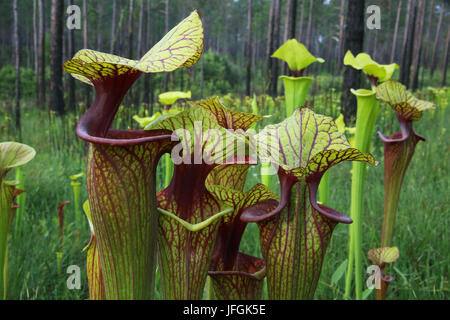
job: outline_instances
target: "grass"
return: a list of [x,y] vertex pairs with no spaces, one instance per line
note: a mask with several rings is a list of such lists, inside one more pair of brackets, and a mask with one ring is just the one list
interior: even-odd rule
[[[8,299],[89,299],[85,267],[85,254],[82,250],[89,240],[91,234],[86,220],[76,225],[73,202],[65,207],[64,243],[61,249],[59,242],[57,208],[59,202],[73,199],[69,176],[85,170],[85,154],[88,146],[74,135],[78,117],[71,115],[64,118],[50,117],[44,112],[38,111],[29,103],[24,107],[23,126],[23,142],[34,147],[37,152],[36,158],[23,168],[26,183],[27,197],[22,230],[18,230],[11,238],[9,251],[8,288]],[[388,299],[449,299],[449,293],[449,210],[449,144],[450,132],[444,128],[450,120],[449,110],[426,113],[421,121],[415,125],[416,131],[427,138],[427,142],[419,144],[405,179],[399,204],[393,244],[399,247],[401,257],[387,270],[395,279],[388,292]],[[384,194],[383,177],[383,147],[380,140],[374,136],[372,152],[380,166],[368,168],[365,203],[363,243],[364,257],[368,250],[379,246],[380,241]],[[342,299],[344,291],[344,276],[331,284],[331,277],[347,257],[348,243],[348,226],[338,224],[327,252],[316,296],[317,299]],[[331,189],[330,206],[349,216],[351,181],[351,163],[344,163],[330,169]],[[257,225],[249,224],[240,249],[246,253],[261,257]],[[335,106],[339,100],[336,92],[314,96],[310,103],[325,108],[318,110],[336,117],[338,112]],[[377,128],[385,133],[393,133],[397,128],[392,111],[385,108],[378,119]],[[66,282],[70,275],[65,272],[70,265],[79,265],[81,272],[81,290],[67,290]],[[7,114],[0,115],[0,141],[15,140]],[[249,172],[247,183],[248,188],[260,181],[259,168],[254,166]],[[160,190],[164,181],[164,169],[161,161],[158,171],[158,183]],[[130,115],[121,113],[121,127],[127,127],[131,124]],[[264,120],[264,124],[278,122],[283,116],[277,111],[273,118]],[[80,192],[82,201],[88,198],[84,181]],[[63,252],[60,273],[57,267],[57,252]],[[157,273],[156,299],[161,299],[161,290]],[[282,99],[276,101],[275,110],[284,110]],[[275,177],[271,186],[274,192],[280,192]],[[241,100],[235,103],[241,109],[245,109]],[[373,291],[367,298],[374,299]],[[366,260],[366,268],[370,263]]]

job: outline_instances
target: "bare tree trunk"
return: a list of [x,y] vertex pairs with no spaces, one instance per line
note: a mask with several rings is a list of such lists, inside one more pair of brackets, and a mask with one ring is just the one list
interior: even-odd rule
[[415,33],[413,48],[412,66],[410,83],[409,87],[414,91],[418,88],[418,79],[420,64],[420,59],[422,51],[422,46],[423,32],[424,22],[425,16],[426,4],[425,0],[419,0],[418,4],[416,20],[417,22],[415,28],[416,32]]
[[[144,5],[144,0],[140,0],[139,5],[139,16],[138,27],[137,48],[137,59],[141,58],[143,55],[142,51],[143,37]],[[135,105],[139,105],[141,100],[141,95],[143,82],[139,81],[136,85],[136,90],[134,98],[134,101]]]
[[[365,14],[365,0],[348,0],[348,6],[345,26],[344,39],[344,50],[345,52],[349,50],[354,54],[362,52],[364,41],[364,30],[365,26],[364,22]],[[347,65],[344,69],[344,73],[342,89],[341,104],[343,109],[343,113],[348,125],[355,122],[356,114],[356,99],[350,91],[352,88],[356,89],[360,87],[360,78],[361,72],[352,68]]]
[[426,34],[424,39],[425,43],[425,50],[423,58],[424,62],[428,63],[429,59],[429,55],[431,43],[430,44],[431,32],[431,31],[433,23],[432,17],[433,19],[434,5],[435,5],[434,0],[430,0],[430,5],[428,17],[426,21],[428,22]]
[[110,51],[111,53],[115,53],[116,28],[116,24],[117,6],[117,0],[113,0],[112,18],[111,31],[110,47]]
[[45,69],[45,40],[44,9],[44,5],[43,0],[38,0],[39,21],[38,44],[38,56],[39,54],[38,61],[39,59],[38,68],[38,75],[40,79],[39,82],[39,95],[38,99],[40,108],[43,109],[46,107],[46,92]]
[[88,42],[87,25],[88,20],[87,9],[87,5],[86,0],[83,0],[83,44],[84,48],[88,48]]
[[39,103],[39,79],[38,66],[39,62],[38,43],[38,36],[37,15],[37,0],[33,0],[33,39],[34,59],[34,63],[35,81],[36,101],[36,105],[40,104]]
[[130,0],[129,5],[128,27],[128,57],[129,59],[133,59],[133,18],[134,4],[134,0]]
[[[279,47],[280,31],[281,8],[281,0],[276,0],[275,3],[274,11],[274,15],[273,42],[273,49],[277,49]],[[272,63],[271,81],[272,89],[271,87],[271,92],[272,96],[276,96],[277,94],[277,90],[279,66],[278,59],[274,59]]]
[[414,37],[416,31],[415,24],[416,26],[417,6],[417,0],[409,0],[408,5],[407,17],[408,23],[407,27],[408,29],[408,33],[406,38],[404,42],[404,47],[402,53],[402,64],[400,70],[400,80],[404,85],[409,86],[410,82],[411,70],[413,49]]
[[[415,0],[407,0],[407,5],[405,14],[405,18],[404,31],[402,45],[401,51],[402,55],[404,53],[407,42],[408,34],[410,31],[410,26],[411,24],[409,20],[410,20],[410,14],[412,2],[413,1]],[[403,56],[402,59],[403,61]]]
[[393,38],[392,48],[391,52],[390,61],[393,62],[395,61],[395,57],[396,49],[398,34],[399,25],[401,12],[402,2],[402,0],[399,1],[399,7],[398,5],[397,12],[395,26]]
[[313,0],[310,0],[309,13],[307,30],[306,39],[306,46],[309,50],[310,48],[311,39],[312,23],[313,3]]
[[284,41],[286,41],[290,39],[295,38],[296,22],[297,4],[297,0],[288,0],[287,6],[285,27],[284,36]]
[[59,0],[52,0],[51,15],[51,36],[50,59],[50,74],[51,78],[50,87],[51,92],[50,99],[50,107],[60,115],[64,115],[64,105],[62,83],[62,49],[63,19],[63,1]]
[[97,15],[98,13],[97,20],[97,45],[96,47],[98,51],[102,51],[102,29],[101,31],[103,12],[104,6],[103,2],[99,1],[97,3]]
[[304,5],[306,0],[302,0],[301,11],[299,26],[298,39],[299,42],[302,42],[303,32],[304,14]]
[[246,95],[250,97],[251,89],[251,77],[252,55],[252,0],[248,0],[247,24],[247,48],[246,52],[247,60],[246,72],[247,70],[246,79]]
[[442,85],[443,87],[446,86],[447,73],[448,71],[449,58],[450,36],[450,27],[449,25],[448,29],[446,41],[445,58],[443,73]]
[[[75,111],[75,80],[72,76],[68,76],[68,109],[72,111]],[[71,59],[74,55],[74,39],[73,30],[68,29],[70,30],[66,31],[68,32],[68,54]],[[73,4],[73,0],[69,0],[69,6]]]
[[[147,108],[149,112],[150,117],[153,113],[153,102],[151,99],[150,92],[153,93],[153,86],[150,86],[150,75],[147,75],[144,79],[144,102],[147,106]],[[146,30],[147,28],[146,35],[146,41],[145,41],[147,48],[150,48],[152,43],[151,38],[151,22],[152,24],[151,17],[151,0],[147,0],[147,19]]]
[[143,34],[143,28],[144,8],[144,0],[140,0],[139,18],[138,33],[137,50],[137,54],[139,57],[140,58],[143,54],[142,50]]
[[434,43],[433,54],[431,63],[430,68],[430,75],[432,78],[436,67],[436,64],[437,56],[439,52],[439,48],[440,42],[439,40],[441,35],[441,31],[444,14],[446,8],[444,3],[441,7],[441,9],[435,38]]
[[271,56],[273,52],[273,47],[274,47],[273,43],[274,39],[273,29],[274,23],[274,12],[275,2],[278,0],[271,0],[271,4],[269,14],[268,28],[267,39],[266,51],[267,71],[266,75],[267,75],[266,81],[270,87],[271,76],[270,75],[272,68],[273,59]]
[[[284,35],[283,39],[285,43],[287,40],[295,38],[296,21],[297,1],[298,0],[288,0],[286,7],[286,13]],[[282,72],[280,72],[284,75],[287,74],[287,63],[283,62],[282,63]]]
[[344,31],[345,11],[345,0],[341,0],[340,15],[339,34],[339,40],[338,59],[338,65],[340,70],[344,64],[341,63],[344,56],[344,51],[343,53],[344,45],[343,47],[344,35]]
[[21,127],[20,97],[21,92],[20,91],[20,53],[19,40],[18,23],[18,19],[17,0],[13,0],[12,8],[13,14],[13,33],[12,37],[13,57],[15,69],[15,121],[16,131],[18,135],[20,141],[22,140]]

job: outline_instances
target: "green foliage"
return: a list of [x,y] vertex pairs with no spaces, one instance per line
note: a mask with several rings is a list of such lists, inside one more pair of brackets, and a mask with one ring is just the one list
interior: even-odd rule
[[[0,68],[0,99],[7,99],[15,96],[15,68],[11,65],[8,64]],[[21,98],[31,98],[35,93],[34,71],[32,69],[24,67],[20,67],[20,82]]]
[[[235,91],[240,82],[240,78],[239,67],[231,61],[229,57],[225,55],[220,55],[210,49],[203,55],[204,63],[204,78],[203,89],[206,95],[217,94],[225,94],[231,91]],[[200,66],[197,64],[197,70],[200,71]]]

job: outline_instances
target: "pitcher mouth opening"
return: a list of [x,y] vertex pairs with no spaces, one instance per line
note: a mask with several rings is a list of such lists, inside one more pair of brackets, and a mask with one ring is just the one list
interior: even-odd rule
[[171,132],[167,130],[125,130],[109,129],[104,137],[101,137],[90,135],[85,127],[83,127],[81,121],[77,127],[77,133],[78,137],[88,142],[95,144],[99,144],[115,146],[129,146],[136,145],[148,142],[153,142],[167,140],[171,141]]

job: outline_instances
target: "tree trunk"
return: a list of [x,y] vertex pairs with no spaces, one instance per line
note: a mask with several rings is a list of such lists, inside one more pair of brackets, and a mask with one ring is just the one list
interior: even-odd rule
[[273,31],[274,21],[274,14],[275,8],[274,10],[276,0],[271,0],[271,4],[269,13],[268,30],[267,37],[266,54],[267,70],[266,77],[267,75],[266,81],[268,84],[269,88],[269,92],[270,90],[271,75],[273,59],[271,56],[273,52],[273,47],[274,35]]
[[302,0],[301,11],[299,26],[298,39],[299,42],[301,42],[303,41],[302,36],[303,38],[303,33],[304,15],[304,5],[306,0]]
[[130,0],[129,5],[128,27],[128,57],[129,59],[133,59],[133,18],[134,4],[134,0]]
[[412,66],[410,83],[409,87],[414,91],[418,88],[418,79],[420,64],[420,60],[422,49],[423,30],[424,24],[425,14],[426,8],[426,4],[425,0],[418,0],[418,3],[416,19],[417,22],[415,26],[415,33],[413,47],[413,51]]
[[87,5],[86,0],[83,0],[83,47],[87,49],[88,47],[88,42],[87,25],[88,20],[87,9]]
[[111,31],[110,47],[110,51],[113,55],[115,52],[116,28],[117,2],[117,0],[113,0],[112,18]]
[[436,34],[434,42],[433,54],[430,69],[430,75],[432,78],[436,67],[437,55],[438,57],[439,50],[440,40],[439,42],[440,37],[443,19],[445,11],[445,4],[442,4],[438,23],[437,28]]
[[398,5],[397,12],[395,26],[393,38],[392,48],[391,52],[390,61],[393,63],[395,61],[395,57],[398,34],[399,25],[401,12],[402,2],[402,0],[399,1],[399,7]]
[[246,77],[246,95],[250,97],[251,89],[251,77],[252,55],[252,0],[248,0],[247,24],[247,48],[246,52],[247,60],[246,72],[247,70]]
[[[285,43],[287,40],[295,38],[296,18],[297,4],[297,0],[288,0],[286,7],[285,26],[284,31],[284,35],[283,39]],[[282,63],[282,72],[280,72],[284,75],[288,74],[288,67],[287,63],[283,62]]]
[[[365,12],[365,0],[348,0],[347,12],[344,35],[344,50],[346,53],[349,49],[355,55],[362,52],[364,41],[364,30],[365,26],[364,22]],[[355,122],[356,114],[356,99],[353,94],[351,94],[350,89],[356,89],[360,88],[360,78],[361,72],[345,65],[342,89],[341,104],[343,109],[343,113],[348,125]]]
[[434,0],[431,0],[430,3],[429,14],[427,20],[427,29],[426,34],[424,39],[425,43],[425,49],[423,59],[425,63],[425,60],[428,64],[431,43],[430,43],[432,24],[433,26],[433,20],[434,4],[435,6]]
[[307,31],[306,38],[305,43],[306,41],[306,46],[309,50],[310,48],[311,39],[312,23],[313,5],[313,0],[310,0],[309,13]]
[[50,87],[51,92],[50,99],[50,106],[52,110],[57,112],[60,116],[64,114],[64,105],[62,85],[62,49],[63,19],[64,15],[63,10],[64,2],[59,0],[52,0],[51,15],[51,36],[50,59],[50,74],[51,78]]
[[416,30],[415,25],[416,27],[417,5],[417,0],[409,0],[408,3],[407,19],[408,23],[407,27],[408,31],[407,36],[404,42],[404,46],[402,52],[402,64],[400,70],[400,82],[409,87],[411,74],[412,56],[413,51],[414,35]]
[[[413,1],[415,0],[405,0],[407,1],[407,5],[405,14],[405,18],[404,31],[402,45],[401,50],[401,54],[403,54],[405,50],[405,48],[407,44],[408,33],[410,32],[409,27],[410,29],[410,14],[412,2]],[[403,59],[403,57],[400,58]]]
[[[147,106],[147,108],[149,111],[149,115],[150,117],[153,113],[153,107],[152,102],[150,99],[150,91],[153,91],[153,87],[154,86],[150,87],[150,79],[151,75],[148,75],[144,77],[144,102]],[[147,28],[146,35],[146,41],[145,41],[147,49],[151,47],[151,21],[151,0],[147,0],[147,19],[146,30]]]
[[98,51],[102,51],[102,29],[101,31],[103,12],[104,6],[103,2],[99,1],[97,3],[97,15],[98,13],[97,20],[97,45],[96,47]]
[[144,8],[144,0],[140,0],[139,19],[138,32],[137,51],[138,58],[140,58],[143,54],[142,50],[143,34],[143,28]]
[[39,95],[38,99],[40,108],[43,109],[46,107],[46,98],[45,63],[45,40],[44,9],[44,5],[43,0],[38,0],[39,21],[38,44],[38,53],[39,57],[38,58],[39,62],[38,65],[39,87],[38,92],[39,90]]
[[[68,109],[72,111],[75,111],[75,80],[72,76],[68,76]],[[67,30],[68,34],[68,55],[71,59],[74,55],[74,37],[73,30],[68,29],[70,30]],[[69,6],[73,4],[73,0],[69,0]]]
[[446,86],[446,81],[448,69],[449,60],[449,56],[450,36],[450,27],[449,25],[448,29],[446,41],[445,58],[443,73],[442,85],[443,87]]
[[338,64],[340,70],[343,67],[342,60],[344,56],[344,47],[343,43],[344,39],[344,31],[345,11],[345,0],[341,0],[340,15],[339,34],[339,40],[338,59]]
[[39,66],[38,68],[39,62],[38,41],[38,36],[37,15],[37,0],[33,0],[33,37],[34,59],[34,63],[35,81],[36,101],[36,105],[39,105]]
[[21,123],[20,100],[20,53],[19,40],[18,23],[17,0],[13,0],[12,8],[13,12],[13,33],[12,37],[13,57],[15,69],[15,121],[16,131],[20,142],[22,140],[21,129]]
[[[281,0],[276,0],[274,10],[274,17],[273,40],[273,50],[276,50],[280,45],[279,41],[280,37],[280,30],[281,8]],[[272,63],[271,82],[272,87],[271,90],[271,96],[277,96],[279,65],[278,59],[274,59]]]

